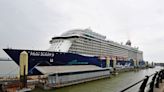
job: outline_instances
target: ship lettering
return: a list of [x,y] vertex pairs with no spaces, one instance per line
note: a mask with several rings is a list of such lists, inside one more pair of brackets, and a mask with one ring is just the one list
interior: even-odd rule
[[30,56],[40,56],[40,53],[38,52],[30,52]]

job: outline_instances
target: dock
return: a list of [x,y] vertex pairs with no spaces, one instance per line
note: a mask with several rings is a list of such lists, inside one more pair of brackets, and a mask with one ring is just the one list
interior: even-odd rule
[[154,87],[156,88],[154,88],[154,92],[164,92],[164,80],[161,81],[163,82],[159,84],[159,88]]

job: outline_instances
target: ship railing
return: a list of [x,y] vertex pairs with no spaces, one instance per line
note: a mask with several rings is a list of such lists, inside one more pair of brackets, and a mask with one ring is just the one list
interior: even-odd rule
[[131,89],[140,84],[141,84],[138,90],[138,92],[154,92],[154,87],[159,88],[159,84],[163,82],[162,81],[164,78],[164,69],[162,70],[161,70],[152,74],[148,76],[145,76],[145,78],[127,87],[120,91],[121,92],[125,92]]

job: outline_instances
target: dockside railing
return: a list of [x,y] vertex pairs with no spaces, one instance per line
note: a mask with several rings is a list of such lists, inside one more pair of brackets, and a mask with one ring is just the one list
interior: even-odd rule
[[[162,83],[162,79],[164,79],[164,69],[163,69],[159,71],[154,73],[155,74],[148,75],[150,76],[145,76],[145,78],[133,84],[128,87],[127,87],[120,91],[121,92],[125,92],[132,88],[140,83],[142,83],[139,88],[139,91],[137,92],[146,92],[145,89],[148,85],[149,86],[148,91],[149,92],[154,92],[154,87],[159,88],[159,84]],[[148,80],[150,79],[151,76],[152,78],[148,84]]]

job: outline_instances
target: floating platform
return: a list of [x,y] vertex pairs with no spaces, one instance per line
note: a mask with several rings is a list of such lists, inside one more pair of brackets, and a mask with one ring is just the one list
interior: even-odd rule
[[40,84],[42,84],[43,88],[46,89],[55,88],[71,85],[85,82],[99,79],[105,78],[110,76],[110,69],[108,68],[102,68],[92,65],[71,65],[67,66],[40,66],[36,67],[39,71],[45,75],[47,75],[44,81],[43,79]]

